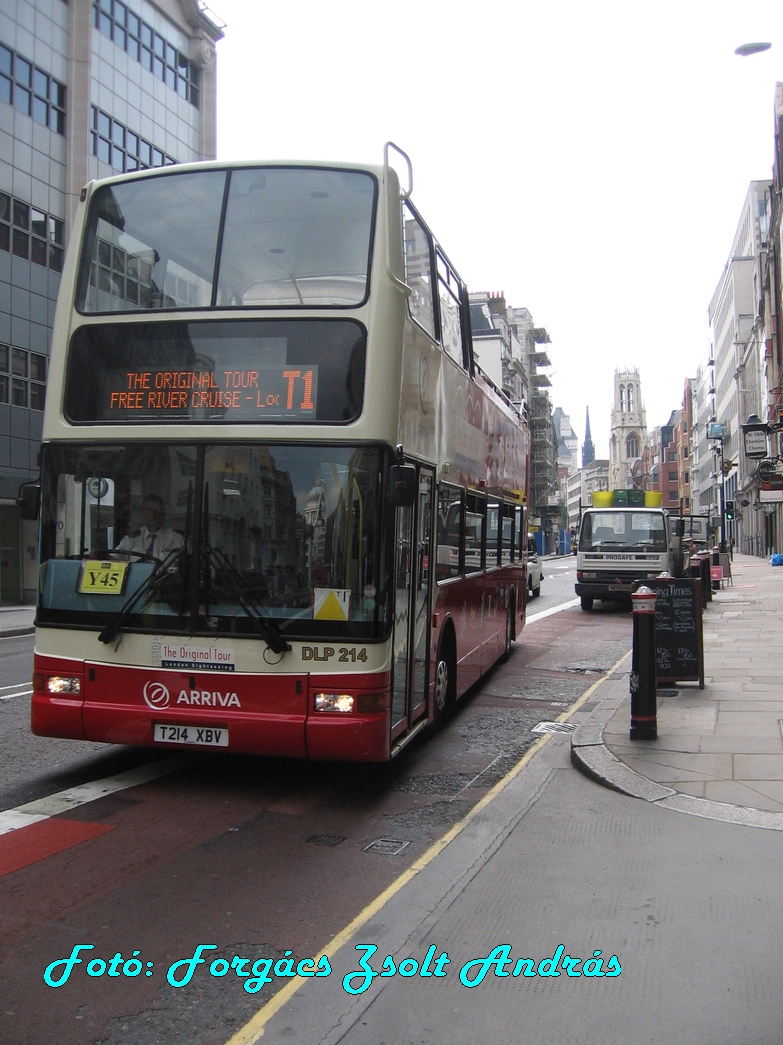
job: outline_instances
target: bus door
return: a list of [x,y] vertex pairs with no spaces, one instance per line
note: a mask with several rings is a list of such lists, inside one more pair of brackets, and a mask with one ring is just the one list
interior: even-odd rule
[[396,555],[395,599],[395,617],[393,653],[392,714],[392,740],[406,731],[409,726],[426,712],[428,689],[428,662],[433,552],[433,510],[434,472],[430,467],[418,466],[417,498],[412,506],[397,508],[395,543]]

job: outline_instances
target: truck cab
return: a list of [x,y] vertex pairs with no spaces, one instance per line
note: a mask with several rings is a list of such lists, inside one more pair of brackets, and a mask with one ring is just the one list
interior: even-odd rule
[[656,577],[664,572],[680,577],[685,572],[687,553],[683,550],[681,537],[676,535],[668,513],[662,508],[636,507],[592,507],[583,512],[579,530],[577,549],[577,579],[575,590],[585,611],[591,611],[595,599],[629,604],[633,583]]

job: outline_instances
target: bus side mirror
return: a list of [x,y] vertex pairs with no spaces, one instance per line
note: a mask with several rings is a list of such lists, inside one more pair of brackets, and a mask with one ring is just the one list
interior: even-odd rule
[[20,489],[16,502],[21,511],[21,516],[23,520],[35,520],[38,518],[40,506],[40,485],[33,483],[29,483],[23,485]]
[[388,472],[388,500],[391,505],[397,507],[409,507],[414,504],[416,495],[416,468],[412,465],[391,465]]

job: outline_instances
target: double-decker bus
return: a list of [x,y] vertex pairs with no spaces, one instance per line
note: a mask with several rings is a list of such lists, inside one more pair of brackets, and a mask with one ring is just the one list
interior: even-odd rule
[[467,289],[400,184],[387,148],[382,165],[210,162],[146,171],[90,183],[83,191],[64,269],[54,328],[41,460],[40,543],[32,729],[36,734],[119,744],[210,749],[315,759],[388,760],[505,654],[525,620],[529,431],[520,413],[479,369],[472,355]]

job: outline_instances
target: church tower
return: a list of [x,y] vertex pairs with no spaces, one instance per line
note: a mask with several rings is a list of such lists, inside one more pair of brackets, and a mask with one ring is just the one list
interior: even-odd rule
[[591,438],[591,433],[589,415],[589,405],[586,412],[585,437],[582,450],[582,467],[589,465],[595,460],[595,452],[594,445]]
[[635,369],[614,371],[614,403],[611,417],[610,436],[610,464],[609,475],[610,489],[625,489],[631,485],[630,476],[633,462],[642,455],[647,438],[646,421],[646,412],[643,406],[641,394],[639,371]]

